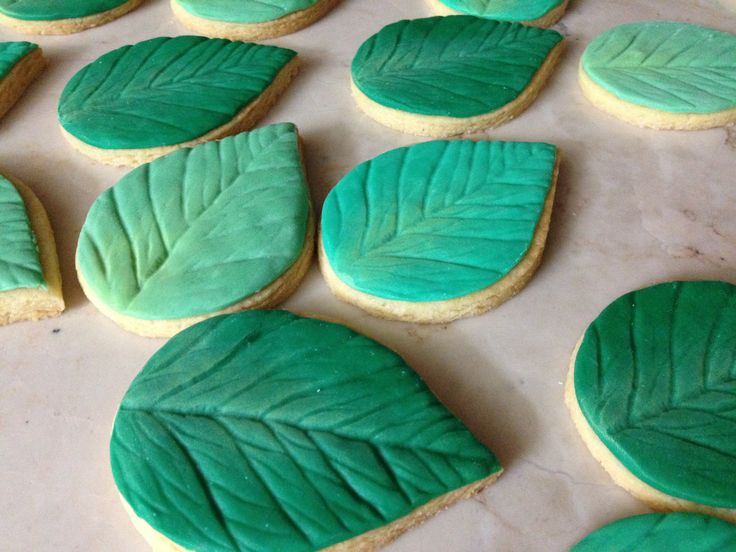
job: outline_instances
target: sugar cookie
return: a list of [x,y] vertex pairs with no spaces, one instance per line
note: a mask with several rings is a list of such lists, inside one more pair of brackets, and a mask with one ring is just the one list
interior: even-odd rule
[[29,42],[0,42],[0,118],[2,118],[20,98],[28,87],[46,66],[47,62],[43,55],[41,48]]
[[564,14],[569,0],[429,0],[435,11],[441,15],[451,15],[464,14],[491,19],[517,22],[527,25],[542,27],[548,27],[556,23]]

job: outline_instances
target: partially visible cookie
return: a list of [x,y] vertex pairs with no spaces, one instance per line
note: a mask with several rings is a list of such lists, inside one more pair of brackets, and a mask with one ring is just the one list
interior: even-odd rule
[[38,320],[59,315],[64,309],[58,260],[53,233],[45,210],[33,192],[20,181],[0,175],[0,326],[23,320]]
[[696,513],[652,513],[622,519],[599,529],[588,536],[572,548],[571,552],[711,552],[722,552],[736,550],[736,526],[714,517]]
[[736,286],[718,281],[666,282],[626,294],[609,305],[588,328],[572,357],[566,388],[566,402],[576,426],[589,450],[618,484],[654,509],[666,511],[696,511],[736,521],[736,371]]
[[207,36],[237,40],[259,40],[277,37],[293,33],[312,24],[326,15],[340,0],[171,0],[172,9],[177,18],[188,28],[196,32]]
[[42,50],[35,44],[28,42],[0,42],[0,119],[4,116],[23,94],[27,88],[36,78],[46,66],[47,62],[43,55]]
[[503,473],[499,461],[437,398],[399,354],[343,325],[298,316],[282,310],[241,312],[209,319],[176,335],[151,358],[124,395],[112,429],[110,452],[113,477],[133,522],[155,551],[208,551],[351,552],[376,550],[439,511],[480,492]]
[[562,52],[564,38],[556,31],[469,16],[460,15],[400,21],[389,25],[363,43],[352,62],[353,93],[359,107],[368,115],[384,125],[400,131],[424,136],[443,137],[481,130],[499,125],[515,117],[531,104],[550,75]]
[[481,313],[506,301],[524,287],[540,264],[550,223],[558,170],[557,148],[549,144],[455,140],[429,142],[387,152],[353,169],[328,195],[322,211],[320,262],[322,273],[335,296],[383,318],[425,323],[442,323]]
[[264,116],[298,71],[298,58],[294,50],[251,43],[193,36],[155,38],[113,50],[80,70],[66,85],[59,101],[58,114],[64,136],[81,152],[107,164],[135,166],[180,148],[192,146],[250,129]]
[[92,206],[80,234],[76,260],[79,278],[86,295],[100,310],[125,329],[148,337],[168,337],[203,319],[227,312],[276,306],[295,290],[310,266],[313,251],[314,227],[296,127],[290,124],[277,124],[173,153],[135,169],[102,194]]
[[120,17],[139,6],[143,0],[73,0],[69,1],[51,0],[0,0],[0,25],[4,25],[22,33],[45,35],[71,34],[108,23]]
[[549,27],[558,21],[564,14],[569,0],[428,0],[439,15],[449,15],[466,14],[491,19],[517,22],[527,25],[542,27]]
[[596,37],[585,50],[580,63],[579,80],[584,95],[598,108],[630,124],[660,129],[696,130],[728,125],[736,122],[736,35],[730,33],[681,22],[665,21],[648,21],[618,26]]

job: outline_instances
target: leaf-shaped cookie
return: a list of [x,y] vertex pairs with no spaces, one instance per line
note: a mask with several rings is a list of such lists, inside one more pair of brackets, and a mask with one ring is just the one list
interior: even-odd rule
[[736,121],[736,35],[686,23],[666,21],[650,21],[618,26],[602,34],[591,42],[581,59],[580,80],[585,95],[599,108],[633,124],[658,128],[694,129],[725,125]]
[[491,19],[519,22],[540,27],[547,27],[558,21],[563,16],[568,0],[430,0],[435,6],[439,13],[444,15],[465,14]]
[[53,234],[46,213],[37,197],[28,187],[16,180],[12,181],[0,174],[0,326],[22,320],[37,320],[57,315],[64,309],[58,263]]
[[117,164],[137,164],[183,146],[189,146],[249,128],[269,109],[296,71],[296,52],[278,47],[191,36],[156,38],[109,52],[77,73],[66,86],[59,101],[59,120],[66,134],[78,148],[102,161]]
[[171,0],[171,5],[174,13],[181,22],[190,29],[209,36],[241,40],[257,40],[290,34],[311,24],[326,14],[337,4],[339,0]]
[[736,519],[736,356],[736,286],[722,282],[674,282],[643,289],[623,296],[606,308],[587,330],[574,359],[568,389],[568,404],[588,446],[620,484],[642,499],[658,507],[670,509],[697,509]]
[[338,296],[380,316],[425,322],[439,322],[479,313],[502,302],[524,286],[540,262],[549,224],[557,174],[557,150],[548,143],[435,141],[390,151],[358,166],[339,182],[326,198],[322,215],[322,269],[329,285]]
[[77,252],[77,264],[81,282],[93,303],[127,329],[146,335],[170,335],[202,318],[221,311],[276,304],[293,290],[306,272],[313,248],[308,191],[300,156],[297,131],[292,124],[278,124],[188,149],[180,150],[133,170],[94,202],[82,229]]
[[714,517],[693,513],[655,513],[629,517],[608,525],[596,531],[572,548],[571,552],[721,552],[729,550],[736,550],[736,526]]
[[46,61],[40,48],[35,44],[28,42],[0,42],[0,118],[16,103],[31,83],[46,66]]
[[33,34],[69,34],[107,23],[138,7],[143,0],[77,0],[71,1],[49,0],[0,0],[0,23],[21,32]]
[[113,474],[119,490],[153,543],[173,542],[187,550],[237,551],[244,550],[312,551],[346,541],[345,550],[373,550],[453,501],[479,491],[501,473],[498,461],[432,394],[427,387],[396,353],[341,325],[299,317],[284,311],[251,311],[209,319],[175,336],[144,367],[125,395],[114,424],[110,450]]
[[445,136],[497,125],[513,117],[528,107],[549,75],[561,52],[562,35],[554,31],[467,16],[450,16],[400,21],[387,26],[367,40],[359,49],[352,63],[352,75],[354,92],[359,104],[368,114],[387,126],[408,132],[434,136]]

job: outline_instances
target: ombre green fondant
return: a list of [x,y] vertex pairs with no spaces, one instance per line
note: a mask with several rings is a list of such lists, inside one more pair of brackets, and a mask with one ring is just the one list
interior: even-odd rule
[[322,215],[322,242],[327,259],[340,280],[354,289],[381,298],[414,302],[444,300],[464,296],[492,285],[508,273],[524,256],[530,247],[552,183],[557,151],[549,144],[457,140],[429,142],[390,151],[358,166],[339,182],[326,198]]
[[47,288],[47,283],[44,278],[35,237],[32,230],[25,205],[21,196],[12,183],[0,175],[0,292],[23,288]]
[[352,63],[352,79],[357,88],[370,99],[384,106],[422,115],[456,117],[472,117],[495,111],[516,99],[527,87],[551,51],[564,38],[555,31],[468,16],[449,16],[400,21],[387,26],[367,40],[359,49]]
[[720,519],[697,513],[652,513],[623,519],[599,529],[572,548],[571,552],[721,552],[736,550],[736,526]]
[[178,150],[130,172],[95,201],[82,228],[77,251],[78,268],[88,286],[101,301],[117,313],[145,320],[167,320],[214,312],[235,304],[273,283],[295,262],[304,247],[310,208],[306,181],[301,162],[296,129],[292,124],[278,124],[188,149]]
[[193,15],[202,18],[235,23],[261,23],[275,20],[295,12],[307,9],[315,5],[320,0],[176,0],[177,4]]
[[16,64],[33,50],[37,48],[37,45],[29,42],[0,42],[0,79],[4,78],[12,69]]
[[530,21],[541,18],[553,9],[561,5],[564,0],[439,0],[444,4],[457,11],[473,16],[506,21]]
[[313,552],[398,520],[435,498],[501,472],[499,461],[440,403],[413,370],[396,353],[342,325],[297,316],[285,311],[250,311],[208,319],[178,334],[151,358],[125,394],[113,428],[110,451],[113,476],[121,494],[136,514],[160,533],[189,551],[277,550],[281,552]]
[[608,449],[634,476],[667,495],[714,507],[736,509],[736,287],[728,283],[707,281],[666,283],[627,294],[608,306],[587,330],[575,360],[574,384],[578,402],[586,421]]
[[17,19],[32,21],[36,20],[43,21],[85,17],[111,10],[124,4],[129,0],[0,0],[0,14]]
[[736,35],[687,23],[667,21],[649,21],[618,26],[603,33],[593,40],[586,50],[581,61],[584,72],[593,82],[622,100],[660,111],[682,113],[712,113],[736,108]]
[[111,51],[79,71],[69,82],[62,93],[58,108],[59,120],[64,129],[83,142],[102,149],[135,149],[180,144],[195,139],[231,121],[239,112],[263,93],[284,66],[296,56],[296,52],[278,47],[193,36],[155,38]]

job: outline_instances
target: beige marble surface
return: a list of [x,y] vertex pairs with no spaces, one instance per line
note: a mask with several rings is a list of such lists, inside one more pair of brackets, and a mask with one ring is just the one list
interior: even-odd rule
[[[393,552],[563,551],[596,527],[619,517],[646,511],[645,507],[616,487],[586,451],[564,410],[562,385],[571,349],[589,322],[612,300],[628,290],[665,280],[706,278],[736,281],[736,129],[688,133],[642,130],[619,122],[589,106],[576,85],[576,65],[589,39],[616,24],[644,19],[667,18],[696,22],[736,32],[736,15],[717,0],[572,0],[568,14],[557,27],[569,38],[568,49],[559,68],[534,105],[513,122],[486,134],[488,138],[549,141],[560,146],[563,156],[559,189],[547,253],[538,274],[519,296],[487,315],[435,328],[383,322],[332,299],[315,266],[286,307],[345,320],[403,353],[441,398],[501,458],[507,470],[499,482],[478,497],[455,506],[399,539],[387,549]],[[76,280],[73,259],[77,235],[93,199],[126,172],[94,164],[65,144],[56,125],[55,108],[62,86],[78,69],[109,49],[157,35],[186,34],[173,19],[166,0],[147,0],[139,10],[110,25],[69,37],[38,37],[52,64],[28,94],[0,124],[0,169],[25,180],[45,203],[58,237],[68,311],[58,319],[0,328],[0,548],[3,552],[146,551],[119,503],[108,466],[108,437],[117,404],[135,374],[162,342],[126,334],[87,303]],[[264,122],[295,121],[304,135],[313,198],[319,206],[330,188],[355,164],[395,147],[422,140],[380,127],[358,111],[349,95],[349,63],[362,40],[393,20],[431,15],[423,0],[345,0],[331,15],[305,31],[271,42],[298,50],[303,60],[302,74]],[[0,40],[20,40],[23,36],[0,29]]]

